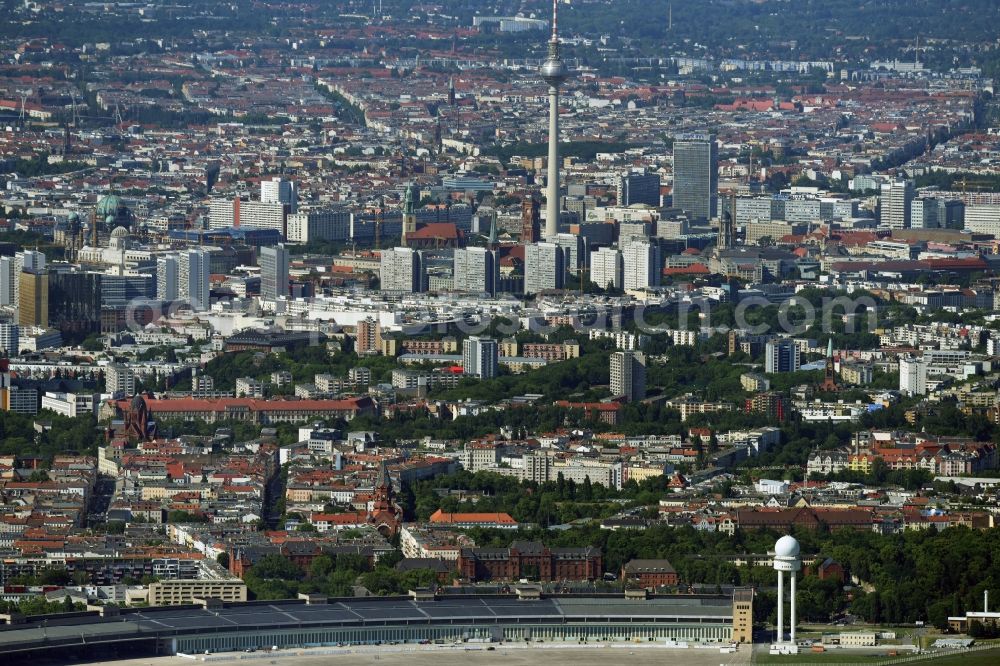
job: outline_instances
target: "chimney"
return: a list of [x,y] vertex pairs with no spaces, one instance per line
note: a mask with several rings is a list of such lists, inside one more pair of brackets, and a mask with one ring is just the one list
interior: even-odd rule
[[984,590],[984,613],[988,613],[988,590]]

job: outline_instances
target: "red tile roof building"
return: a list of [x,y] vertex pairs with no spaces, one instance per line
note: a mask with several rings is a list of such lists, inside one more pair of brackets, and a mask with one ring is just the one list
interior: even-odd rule
[[[286,423],[298,423],[317,418],[342,418],[348,421],[360,415],[377,415],[377,404],[368,396],[338,400],[306,400],[238,398],[206,399],[183,398],[171,399],[143,398],[150,416],[155,419],[200,420],[211,423],[218,421],[247,421],[260,424]],[[130,400],[118,400],[113,403],[120,412],[128,412]]]

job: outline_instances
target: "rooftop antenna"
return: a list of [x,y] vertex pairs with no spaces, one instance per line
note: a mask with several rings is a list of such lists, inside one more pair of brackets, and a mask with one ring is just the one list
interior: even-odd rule
[[672,29],[672,3],[668,3],[668,32],[673,30]]

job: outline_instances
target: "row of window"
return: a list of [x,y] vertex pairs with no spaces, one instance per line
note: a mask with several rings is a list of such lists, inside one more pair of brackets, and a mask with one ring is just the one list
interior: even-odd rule
[[201,653],[205,651],[227,651],[276,646],[280,648],[325,646],[343,644],[370,644],[391,642],[460,641],[471,639],[488,639],[514,641],[646,641],[667,639],[697,642],[722,642],[732,640],[732,627],[727,624],[677,625],[669,626],[633,624],[610,625],[606,624],[585,625],[518,625],[494,627],[452,625],[444,626],[382,627],[304,631],[296,630],[257,633],[253,632],[203,636],[180,637],[175,640],[175,651],[183,653]]

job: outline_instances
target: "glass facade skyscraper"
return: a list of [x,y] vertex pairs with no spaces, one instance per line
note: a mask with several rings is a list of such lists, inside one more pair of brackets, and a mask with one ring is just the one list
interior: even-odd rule
[[714,135],[706,134],[677,135],[673,147],[673,207],[685,210],[693,219],[708,220],[717,217],[718,165],[718,154]]

